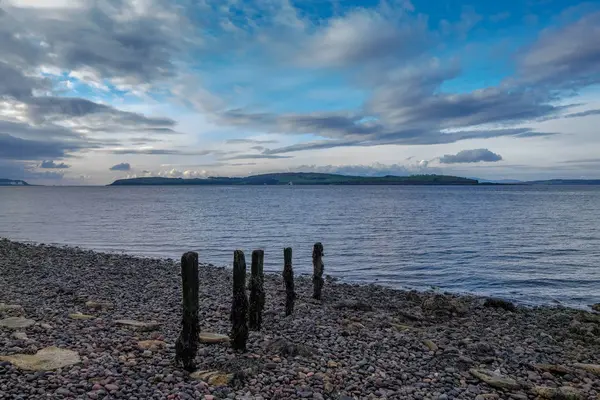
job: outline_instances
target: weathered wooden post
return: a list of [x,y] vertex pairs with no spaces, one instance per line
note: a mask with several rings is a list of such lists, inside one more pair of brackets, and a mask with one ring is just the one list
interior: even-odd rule
[[246,351],[246,343],[249,335],[247,322],[248,308],[248,302],[245,285],[246,277],[246,266],[244,253],[240,249],[234,252],[233,275],[233,299],[231,313],[231,318],[232,328],[230,336],[232,346],[235,350]]
[[313,298],[317,300],[321,300],[321,293],[324,283],[323,277],[324,269],[324,264],[322,260],[324,253],[323,245],[319,242],[314,244],[312,256],[313,260]]
[[181,268],[183,304],[182,330],[176,342],[176,363],[181,362],[186,370],[191,371],[195,368],[194,361],[198,347],[199,335],[200,331],[198,317],[198,290],[199,285],[198,276],[198,254],[195,252],[186,252],[181,259]]
[[252,330],[260,330],[262,322],[262,314],[265,302],[264,281],[263,265],[264,261],[264,250],[254,250],[252,254],[252,259],[250,285],[250,297],[249,320],[249,328]]
[[294,303],[296,295],[294,291],[294,277],[292,265],[292,248],[284,248],[284,264],[283,277],[286,289],[286,304],[285,308],[286,316],[292,315],[294,307]]

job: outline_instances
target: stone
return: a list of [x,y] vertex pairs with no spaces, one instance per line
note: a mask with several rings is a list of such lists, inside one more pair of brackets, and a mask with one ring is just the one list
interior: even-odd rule
[[27,334],[26,333],[21,331],[16,331],[18,332],[14,332],[13,335],[14,338],[20,340],[27,340],[28,338]]
[[538,396],[543,399],[558,400],[577,400],[584,399],[580,392],[576,389],[572,387],[568,386],[564,386],[557,388],[541,386],[534,386],[531,391]]
[[476,396],[475,400],[495,400],[499,399],[499,396],[495,393],[483,393],[485,394],[480,394]]
[[434,352],[438,350],[439,349],[437,345],[432,341],[428,339],[424,339],[426,340],[423,340],[423,343],[429,350]]
[[105,386],[104,384],[104,389],[110,392],[119,390],[119,386],[115,384],[106,384]]
[[95,316],[81,313],[77,312],[79,313],[73,313],[69,314],[69,318],[77,320],[87,320],[96,318]]
[[35,355],[27,354],[17,354],[9,356],[0,356],[0,361],[7,361],[22,370],[47,371],[58,369],[77,364],[82,361],[81,360],[77,352],[53,346],[39,350]]
[[349,309],[357,311],[366,311],[364,312],[372,311],[374,310],[372,306],[363,302],[359,301],[342,301],[333,305],[333,308],[338,309]]
[[35,321],[33,320],[21,317],[10,317],[0,320],[0,327],[11,329],[21,329],[29,327],[35,324]]
[[190,379],[198,380],[206,382],[210,385],[215,386],[225,386],[233,381],[233,374],[227,373],[221,371],[211,370],[200,370],[194,372],[190,374]]
[[116,320],[113,322],[117,325],[127,327],[135,330],[142,331],[150,331],[158,329],[160,327],[160,323],[153,321],[148,322],[144,322],[127,319],[123,319],[121,320]]
[[394,323],[390,323],[391,327],[398,331],[407,331],[411,329],[415,329],[412,326],[400,324]]
[[296,344],[282,338],[271,341],[267,344],[266,349],[269,352],[273,354],[278,354],[284,356],[294,357],[298,355],[305,357],[309,357],[316,352],[316,350],[308,346],[301,344]]
[[597,312],[600,312],[600,303],[595,303],[597,304],[590,305],[591,309]]
[[503,376],[493,371],[482,369],[476,369],[474,368],[469,370],[470,374],[492,387],[500,389],[516,390],[521,387],[519,383],[515,380],[509,377]]
[[338,363],[332,360],[329,360],[327,364],[328,367],[331,368],[336,368],[338,367]]
[[86,307],[92,309],[96,310],[105,309],[110,309],[114,307],[115,306],[111,303],[106,301],[86,301],[85,304]]
[[209,344],[224,343],[228,343],[231,339],[226,335],[216,333],[206,332],[201,332],[199,335],[199,341],[202,343]]
[[454,314],[461,315],[466,313],[465,307],[456,300],[450,297],[439,294],[436,294],[424,300],[421,306],[422,310],[428,314],[445,315],[450,315]]
[[166,346],[166,344],[164,341],[156,340],[146,340],[142,341],[138,341],[138,347],[143,350],[153,350],[153,351],[157,350]]
[[595,375],[600,376],[600,364],[592,364],[577,363],[573,364],[573,367],[584,370]]
[[566,374],[570,372],[571,372],[569,368],[565,366],[557,364],[534,364],[533,366],[537,369],[546,372],[562,375]]
[[489,298],[485,300],[484,305],[486,307],[501,309],[508,311],[514,312],[516,311],[516,307],[515,306],[512,302],[506,300],[495,298]]
[[0,312],[4,312],[15,311],[21,312],[23,311],[23,307],[20,305],[13,305],[4,303],[0,303]]

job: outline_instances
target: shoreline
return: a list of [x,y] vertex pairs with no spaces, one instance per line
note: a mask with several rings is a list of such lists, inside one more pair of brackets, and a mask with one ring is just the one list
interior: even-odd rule
[[[110,398],[171,399],[210,398],[287,399],[298,398],[441,399],[535,398],[537,388],[571,387],[583,400],[600,396],[600,379],[595,373],[581,368],[577,364],[600,364],[600,314],[558,306],[517,307],[515,311],[484,306],[484,297],[398,290],[374,284],[362,285],[325,281],[322,303],[311,300],[312,282],[306,275],[296,278],[296,311],[292,317],[284,317],[285,292],[279,274],[265,273],[266,302],[263,331],[250,333],[247,354],[234,354],[227,344],[201,344],[196,360],[199,368],[230,373],[246,371],[244,378],[224,386],[190,378],[186,372],[173,365],[175,340],[179,334],[181,309],[179,266],[177,261],[62,247],[19,243],[0,238],[0,303],[22,306],[22,310],[0,308],[0,319],[20,315],[34,321],[33,326],[15,330],[0,327],[0,356],[29,353],[51,346],[74,350],[82,357],[79,364],[48,373],[23,371],[8,362],[0,361],[0,391],[15,399],[17,392],[32,400],[49,394],[53,398]],[[230,328],[231,270],[204,264],[200,265],[200,331],[228,334]],[[119,319],[159,322],[156,330],[141,333],[114,324]],[[497,382],[486,383],[472,371],[497,371],[510,385],[500,388]],[[293,356],[272,345],[283,340],[292,347],[306,346],[309,350]],[[151,350],[140,348],[140,342],[150,340],[164,342]],[[68,315],[79,312],[90,315],[91,319],[73,318]],[[564,366],[564,370],[544,369],[543,364]],[[89,307],[89,301],[111,307]]]
[[[592,304],[582,300],[577,303],[566,303],[554,298],[549,298],[544,301],[536,300],[515,293],[511,296],[496,295],[483,292],[474,292],[466,289],[460,290],[453,290],[437,286],[421,287],[409,286],[399,287],[393,283],[382,282],[377,279],[373,280],[354,280],[350,278],[330,275],[326,269],[325,277],[332,283],[356,286],[368,286],[373,285],[394,291],[428,293],[440,293],[462,297],[471,297],[485,299],[489,297],[502,299],[523,307],[534,308],[544,307],[555,308],[567,308],[591,312]],[[94,252],[109,255],[126,256],[144,259],[150,259],[164,261],[178,261],[168,255],[152,254],[146,254],[142,252],[130,252],[120,249],[109,250],[62,243],[48,243],[32,240],[16,239],[0,236],[0,242],[4,241],[35,246],[55,247],[61,249],[69,249]],[[218,268],[224,268],[231,271],[231,264],[214,264],[209,262],[201,263],[201,265]],[[313,274],[295,270],[296,279],[311,279]],[[269,270],[264,274],[280,277],[280,273]]]

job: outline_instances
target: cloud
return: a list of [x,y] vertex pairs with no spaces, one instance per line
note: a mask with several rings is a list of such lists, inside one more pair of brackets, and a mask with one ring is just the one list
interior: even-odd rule
[[407,165],[395,164],[389,164],[376,163],[364,165],[326,165],[322,166],[312,165],[303,165],[293,169],[294,171],[305,172],[311,172],[326,173],[359,176],[368,176],[370,177],[392,175],[397,176],[406,176],[425,173],[432,174],[437,174],[441,173],[441,169],[429,167],[427,162],[421,161]]
[[277,141],[275,140],[258,140],[252,139],[241,138],[237,139],[232,139],[226,140],[226,142],[224,143],[231,144],[268,144],[277,143]]
[[292,156],[284,156],[272,154],[242,154],[240,155],[239,155],[223,158],[223,160],[234,160],[255,159],[279,159],[292,158]]
[[391,59],[395,60],[408,59],[422,53],[430,46],[432,41],[427,26],[426,19],[401,18],[394,15],[387,15],[377,10],[358,9],[345,15],[330,19],[324,27],[316,31],[308,40],[305,46],[296,57],[299,64],[311,67],[343,67],[380,62]]
[[530,128],[507,128],[503,129],[496,129],[484,130],[486,129],[445,132],[437,131],[418,131],[420,130],[392,132],[378,136],[374,136],[363,139],[349,140],[339,139],[305,142],[287,146],[265,150],[263,154],[280,154],[301,151],[326,149],[338,147],[374,146],[395,144],[408,145],[419,145],[446,144],[471,139],[483,139],[499,137],[510,137],[521,138],[551,136],[555,134],[550,132],[535,132]]
[[[46,7],[42,10],[35,6],[24,8],[8,5],[1,16],[0,32],[11,38],[10,47],[11,53],[22,62],[31,61],[70,71],[87,70],[100,81],[105,78],[114,80],[116,84],[130,85],[150,82],[173,75],[175,67],[172,60],[173,55],[182,49],[182,44],[195,36],[190,33],[190,24],[181,9],[168,1],[152,0],[141,2],[130,2],[123,0],[76,3],[80,6],[63,8]],[[31,38],[43,39],[43,46],[37,45]]]
[[39,168],[46,169],[65,169],[70,168],[70,166],[62,162],[58,163],[52,160],[44,160],[39,166]]
[[596,109],[594,110],[589,110],[581,112],[574,113],[568,114],[563,116],[563,118],[573,118],[589,116],[600,115],[600,109]]
[[[120,125],[133,126],[137,130],[144,130],[145,127],[154,129],[169,128],[175,126],[176,122],[168,118],[157,118],[147,117],[141,114],[130,112],[122,111],[110,106],[100,104],[81,98],[53,97],[35,97],[26,100],[28,114],[33,121],[38,124],[52,122],[67,120],[71,121],[76,118],[81,118],[83,123],[96,122],[95,125],[106,127],[108,125]],[[89,117],[97,118],[97,120],[89,119],[84,119]],[[159,133],[165,133],[165,130],[160,129]]]
[[81,148],[78,144],[65,141],[61,142],[48,140],[29,140],[23,139],[4,133],[0,133],[0,159],[31,160],[39,160],[49,158],[62,158],[66,156],[68,152]]
[[325,139],[263,151],[266,154],[279,154],[283,152],[324,149],[342,146],[364,146],[390,144],[421,145],[449,143],[467,139],[486,138],[503,136],[526,137],[552,135],[554,132],[535,132],[530,127],[512,128],[511,125],[523,124],[558,115],[569,107],[553,104],[554,96],[547,91],[530,90],[502,85],[461,93],[447,93],[440,90],[443,84],[459,76],[461,68],[455,63],[444,64],[435,58],[414,66],[391,69],[381,74],[371,96],[361,111],[335,111],[300,114],[286,113],[253,112],[241,109],[233,109],[217,113],[217,121],[226,125],[247,127],[269,133],[297,134],[312,134]]
[[204,178],[207,176],[207,172],[204,170],[186,170],[182,171],[175,169],[160,171],[156,176],[175,178],[184,178],[188,179],[195,178]]
[[440,163],[444,164],[467,163],[490,162],[497,162],[502,160],[502,156],[498,154],[494,153],[487,149],[483,149],[463,150],[454,155],[447,154],[439,158]]
[[109,170],[114,171],[130,171],[131,169],[131,165],[128,163],[118,163],[120,164],[113,165],[113,166],[109,168]]
[[222,153],[218,151],[208,150],[189,151],[172,149],[118,149],[110,151],[112,154],[123,155],[174,155],[197,156],[202,156],[212,154],[217,154]]
[[540,85],[555,89],[564,89],[571,90],[594,84],[600,83],[600,35],[600,12],[592,12],[573,23],[565,25],[557,29],[546,29],[540,36],[536,42],[522,51],[519,60],[518,78],[521,84]]
[[0,156],[0,177],[8,179],[21,179],[30,182],[35,181],[41,183],[47,182],[52,183],[62,180],[64,176],[64,172],[48,171],[39,172],[35,170],[36,165],[33,165],[25,162],[9,160],[3,160]]

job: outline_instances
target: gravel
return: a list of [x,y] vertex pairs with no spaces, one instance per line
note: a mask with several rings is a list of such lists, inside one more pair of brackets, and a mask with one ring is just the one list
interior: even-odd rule
[[[296,277],[297,297],[294,316],[284,317],[285,292],[280,275],[265,275],[266,304],[262,331],[250,333],[247,353],[236,353],[226,344],[201,344],[196,359],[199,369],[213,370],[233,376],[230,385],[218,386],[191,379],[189,374],[174,364],[174,343],[179,333],[181,314],[181,282],[177,260],[142,258],[119,254],[105,254],[76,248],[30,245],[0,239],[0,303],[23,306],[0,308],[0,319],[19,315],[37,321],[34,325],[18,330],[0,327],[0,355],[31,354],[51,345],[79,352],[82,362],[56,371],[21,371],[7,361],[0,361],[0,399],[304,399],[534,399],[542,389],[548,393],[574,392],[581,399],[600,399],[600,379],[593,368],[583,369],[573,364],[600,364],[600,314],[554,306],[532,308],[484,305],[486,299],[434,292],[399,291],[375,285],[339,284],[328,278],[320,302],[311,299],[312,285],[310,277]],[[231,270],[209,264],[200,266],[200,324],[203,331],[225,334],[230,330]],[[158,330],[138,330],[112,323],[122,319],[160,323]],[[518,383],[519,388],[501,388],[494,382],[484,383],[473,370],[486,370],[487,375]],[[146,340],[164,341],[166,345],[143,350],[137,343]],[[73,313],[90,314],[94,319],[71,319]]]

